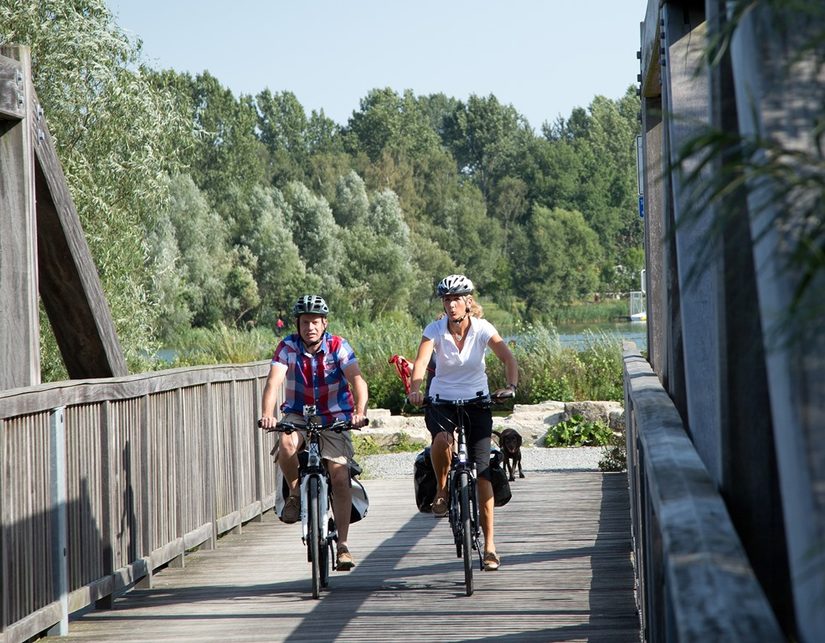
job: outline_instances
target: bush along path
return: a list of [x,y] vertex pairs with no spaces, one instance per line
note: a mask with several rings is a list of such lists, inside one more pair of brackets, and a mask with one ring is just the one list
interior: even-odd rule
[[[596,401],[564,402],[549,401],[536,404],[515,404],[511,415],[494,418],[494,429],[500,431],[506,428],[513,428],[522,435],[525,447],[546,447],[545,437],[550,429],[563,422],[572,428],[596,424],[607,427],[617,434],[624,432],[624,411],[621,403],[610,401]],[[370,424],[359,433],[361,439],[368,440],[378,449],[389,450],[408,445],[414,450],[420,445],[429,443],[430,437],[424,423],[423,415],[393,415],[387,409],[369,409]],[[581,446],[581,441],[569,443],[557,443],[558,446]]]

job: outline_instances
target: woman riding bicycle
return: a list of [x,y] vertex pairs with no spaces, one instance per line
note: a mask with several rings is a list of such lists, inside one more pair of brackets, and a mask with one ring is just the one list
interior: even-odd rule
[[[345,339],[327,332],[329,308],[323,298],[317,295],[305,295],[298,299],[293,308],[298,332],[283,338],[275,350],[262,399],[262,417],[258,425],[265,430],[276,426],[275,404],[282,385],[286,379],[284,402],[281,409],[284,421],[303,424],[303,406],[312,404],[325,425],[338,420],[350,420],[355,428],[365,425],[368,390],[353,350]],[[349,431],[322,434],[321,451],[330,475],[333,497],[333,510],[339,538],[337,568],[345,572],[355,566],[347,544],[352,501],[349,465],[354,451]],[[298,452],[303,445],[305,435],[281,433],[277,460],[291,491],[280,517],[283,522],[294,523],[300,519],[300,490],[298,484]]]
[[[516,359],[492,324],[471,314],[474,303],[472,295],[474,288],[472,282],[464,275],[449,275],[437,285],[437,294],[441,299],[446,316],[427,325],[418,349],[413,368],[409,401],[420,406],[424,399],[420,391],[431,356],[435,353],[436,367],[428,395],[445,400],[473,399],[480,392],[488,396],[489,390],[485,368],[485,353],[487,346],[504,363],[507,386],[494,392],[495,396],[513,395],[518,383],[518,367]],[[492,411],[488,408],[466,406],[460,412],[467,414],[467,443],[477,471],[481,526],[484,537],[484,570],[491,571],[498,569],[500,562],[494,540],[494,499],[489,469],[492,431]],[[431,457],[437,481],[437,491],[432,510],[437,518],[448,514],[447,481],[453,445],[453,434],[456,423],[454,406],[438,406],[427,410],[427,426],[432,436]]]

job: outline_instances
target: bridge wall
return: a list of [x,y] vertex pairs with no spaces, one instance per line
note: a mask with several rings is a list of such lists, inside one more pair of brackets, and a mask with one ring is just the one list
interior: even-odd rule
[[150,584],[153,571],[164,565],[183,565],[185,551],[197,547],[214,547],[219,534],[238,529],[275,505],[275,469],[268,454],[276,439],[256,429],[261,393],[268,370],[268,363],[239,366],[201,367],[119,378],[64,382],[0,392],[0,618],[0,641],[22,641],[50,629],[65,633],[68,614],[90,605],[107,606],[120,591],[136,583]]
[[[820,317],[787,314],[800,302],[814,310],[825,294],[822,270],[809,272],[792,257],[794,233],[813,224],[793,214],[811,193],[787,191],[788,175],[822,172],[816,127],[825,103],[825,73],[810,44],[825,32],[825,13],[756,2],[729,33],[736,3],[649,0],[642,29],[640,49],[648,307],[648,360],[717,496],[723,500],[724,514],[785,636],[808,642],[825,638],[825,445],[821,438],[825,417],[825,330]],[[662,514],[640,511],[634,533],[644,549],[639,552],[648,631],[668,634],[651,640],[711,640],[715,637],[685,638],[682,629],[670,627],[683,617],[667,567],[671,544],[663,536]],[[642,445],[658,426],[637,422],[630,450],[638,456],[637,507],[649,507],[649,490],[662,485],[665,471],[649,467]],[[781,147],[788,172],[760,173],[759,168]],[[730,36],[731,45],[716,56],[706,56],[720,36]],[[702,590],[707,594],[736,588],[709,585]],[[625,384],[632,395],[631,374]],[[734,611],[736,604],[719,598]]]

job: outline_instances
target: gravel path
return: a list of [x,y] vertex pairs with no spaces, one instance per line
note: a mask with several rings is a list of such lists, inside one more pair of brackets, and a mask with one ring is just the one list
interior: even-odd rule
[[[529,472],[571,470],[584,471],[599,470],[598,461],[604,457],[604,448],[598,447],[554,448],[522,447],[522,463],[525,476],[529,476]],[[417,452],[366,456],[359,461],[364,470],[361,478],[412,478],[415,459]]]

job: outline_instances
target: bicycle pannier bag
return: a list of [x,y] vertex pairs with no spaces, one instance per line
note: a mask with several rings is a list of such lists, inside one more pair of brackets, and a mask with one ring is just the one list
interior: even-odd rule
[[414,465],[414,487],[416,504],[420,512],[430,512],[436,492],[437,486],[435,474],[432,467],[430,456],[430,448],[426,447],[423,451],[419,453],[416,457]]
[[357,522],[366,516],[369,508],[369,499],[365,488],[361,482],[355,478],[351,478],[352,504],[352,508],[350,520],[351,524]]
[[499,449],[491,447],[490,472],[490,477],[493,488],[494,496],[494,505],[498,507],[506,505],[510,500],[512,496],[508,478],[505,470],[503,467],[503,455]]

